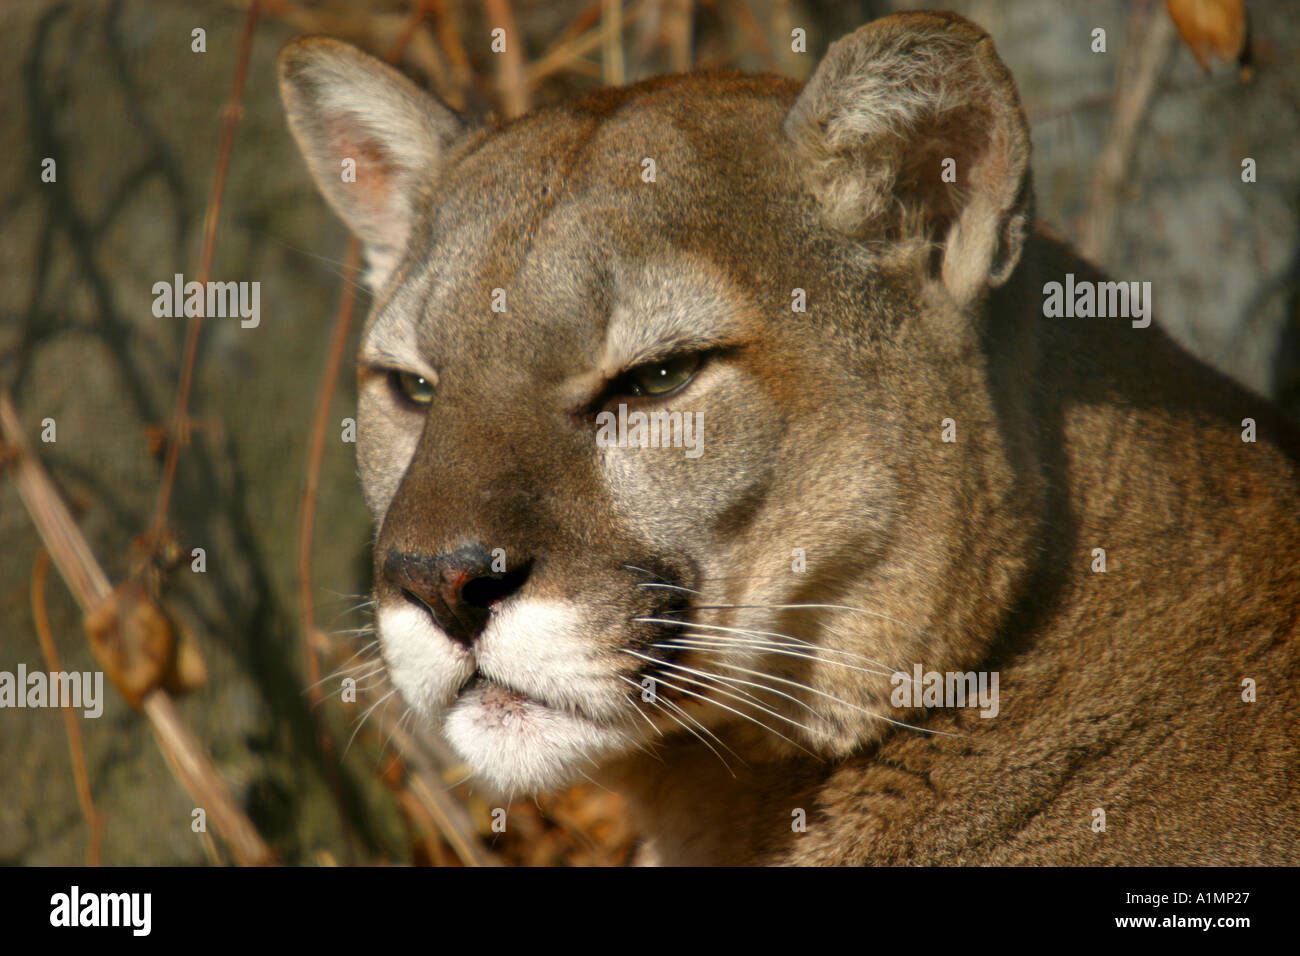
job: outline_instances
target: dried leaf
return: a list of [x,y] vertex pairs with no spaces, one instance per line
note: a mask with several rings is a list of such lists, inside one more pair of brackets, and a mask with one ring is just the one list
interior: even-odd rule
[[1212,54],[1225,64],[1236,62],[1243,53],[1247,35],[1247,20],[1244,0],[1166,0],[1167,9],[1178,31],[1204,70],[1209,71],[1209,59]]
[[114,589],[111,596],[85,618],[85,628],[93,653],[109,677],[132,707],[138,709],[145,694],[160,685],[173,663],[174,645],[172,629],[166,619],[142,587],[129,579]]

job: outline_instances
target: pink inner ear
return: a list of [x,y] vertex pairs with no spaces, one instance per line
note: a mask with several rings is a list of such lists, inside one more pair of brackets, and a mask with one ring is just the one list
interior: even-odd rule
[[356,201],[372,211],[378,212],[389,205],[396,171],[389,153],[374,139],[359,135],[359,124],[336,121],[330,124],[329,131],[331,150],[339,163],[339,174],[342,170],[341,161],[349,157],[356,162],[356,182],[343,184],[354,196]]

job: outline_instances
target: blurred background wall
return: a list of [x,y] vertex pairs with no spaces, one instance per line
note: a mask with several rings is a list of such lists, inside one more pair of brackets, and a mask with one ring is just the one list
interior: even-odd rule
[[[399,66],[456,107],[505,115],[614,81],[687,68],[740,68],[807,77],[830,40],[890,10],[938,6],[962,12],[989,30],[1018,81],[1033,130],[1037,211],[1044,225],[1083,247],[1118,277],[1152,282],[1157,319],[1193,352],[1300,416],[1300,65],[1300,4],[1251,0],[1245,53],[1197,63],[1216,27],[1178,34],[1163,0],[968,0],[961,2],[765,0],[428,0],[276,0],[260,4],[213,245],[212,279],[261,282],[261,325],[250,330],[229,319],[206,320],[199,342],[187,443],[181,449],[166,538],[157,548],[143,537],[155,508],[187,323],[153,317],[153,283],[198,274],[208,202],[249,10],[248,0],[11,0],[0,7],[0,378],[64,499],[113,582],[141,572],[206,663],[206,685],[181,700],[181,713],[278,859],[293,863],[504,861],[538,863],[622,863],[634,838],[614,797],[589,787],[509,806],[507,832],[492,832],[493,798],[470,785],[445,749],[397,724],[392,698],[360,725],[360,716],[386,692],[365,632],[370,530],[339,423],[356,409],[350,362],[367,299],[359,294],[323,444],[311,555],[314,652],[329,675],[361,650],[357,703],[341,700],[338,675],[325,679],[318,706],[309,695],[297,555],[310,430],[340,299],[348,238],[315,192],[287,133],[275,85],[274,55],[290,37],[329,32],[383,56],[400,47]],[[194,801],[174,779],[145,719],[108,686],[103,717],[80,721],[81,755],[73,758],[63,717],[55,710],[0,710],[0,863],[196,864],[231,860],[227,847],[191,829]],[[0,670],[48,670],[33,617],[32,576],[42,545],[11,480],[0,484]],[[43,591],[62,670],[95,670],[76,605],[52,570]],[[505,25],[515,61],[491,53],[490,31]],[[94,816],[79,797],[73,766],[83,766]],[[45,418],[56,420],[57,441],[37,442]],[[791,51],[793,29],[806,30],[807,53]],[[1242,183],[1242,159],[1255,160],[1257,182]],[[202,546],[207,570],[192,571],[189,554]],[[55,159],[56,181],[41,181],[44,159]],[[1106,30],[1106,52],[1093,52],[1095,28]],[[193,30],[204,30],[205,52],[194,52]]]

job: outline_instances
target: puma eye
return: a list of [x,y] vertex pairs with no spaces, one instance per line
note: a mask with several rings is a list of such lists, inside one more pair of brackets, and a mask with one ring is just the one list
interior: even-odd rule
[[428,405],[432,399],[435,386],[433,382],[415,373],[393,370],[389,372],[389,384],[397,394],[408,403],[418,406]]
[[661,396],[671,393],[684,386],[693,378],[701,363],[700,354],[690,354],[671,358],[661,362],[648,363],[634,368],[625,373],[621,378],[628,394],[637,395]]

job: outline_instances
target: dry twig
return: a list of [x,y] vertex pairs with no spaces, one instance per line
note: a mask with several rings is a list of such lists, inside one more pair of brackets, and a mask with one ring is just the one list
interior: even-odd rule
[[[215,235],[233,142],[236,124],[242,115],[242,96],[260,4],[258,0],[252,0],[245,22],[231,99],[223,110],[224,120],[219,154],[205,215],[198,283],[205,286],[210,277],[215,247]],[[192,318],[188,326],[176,398],[169,426],[170,434],[166,443],[163,476],[146,545],[149,559],[157,555],[166,536],[167,514],[175,479],[180,447],[185,426],[203,316],[202,312]]]
[[[90,787],[78,717],[73,708],[65,704],[61,709],[64,719],[78,801],[89,831],[87,843],[87,866],[98,867],[104,820],[95,810]],[[34,622],[44,657],[51,673],[62,671],[48,616],[45,595],[46,576],[50,561],[48,552],[42,549],[38,554],[34,565],[31,584],[31,604]]]
[[504,114],[509,120],[529,111],[530,89],[524,66],[523,43],[522,34],[517,28],[509,0],[482,0],[492,28],[502,28],[505,34],[505,47],[503,52],[499,53],[498,84]]
[[1088,259],[1103,265],[1112,243],[1118,219],[1118,212],[1128,181],[1128,172],[1135,152],[1137,137],[1149,108],[1160,76],[1172,50],[1175,30],[1162,5],[1153,4],[1145,13],[1135,12],[1130,19],[1130,34],[1134,39],[1127,50],[1126,65],[1121,68],[1115,98],[1115,110],[1107,142],[1094,167],[1089,199],[1089,212],[1080,249]]

